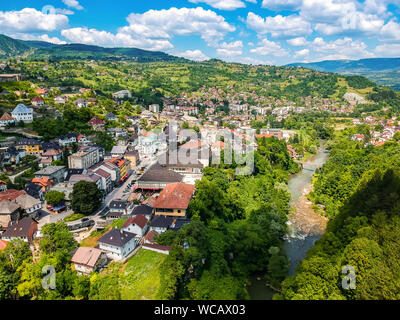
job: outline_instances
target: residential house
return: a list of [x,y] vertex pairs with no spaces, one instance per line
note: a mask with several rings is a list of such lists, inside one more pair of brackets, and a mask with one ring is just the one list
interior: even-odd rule
[[147,222],[148,224],[148,220],[145,216],[138,214],[140,215],[137,215],[132,218],[130,218],[122,225],[121,230],[135,234],[139,241],[140,241],[142,237],[146,234],[148,227]]
[[44,201],[44,193],[42,188],[43,187],[39,185],[32,182],[27,182],[27,183],[25,186],[24,190],[26,193],[34,198]]
[[32,105],[39,108],[44,106],[45,104],[44,99],[42,97],[36,96],[31,100]]
[[10,115],[8,113],[4,113],[2,117],[0,119],[0,127],[4,127],[10,124],[10,125],[15,123],[15,119]]
[[159,216],[155,216],[151,221],[150,225],[150,229],[151,231],[155,231],[160,234],[166,232],[169,228],[173,222],[174,220],[172,217],[168,216],[161,215]]
[[18,149],[14,147],[9,147],[4,154],[4,157],[2,162],[3,164],[7,163],[13,165],[17,165],[26,155],[26,153],[24,149]]
[[122,157],[119,157],[108,160],[108,162],[119,168],[119,172],[120,180],[118,183],[120,184],[124,182],[128,177],[128,175],[130,171],[130,164],[129,160],[125,159]]
[[74,105],[79,108],[87,107],[88,105],[88,101],[84,99],[80,98],[74,101]]
[[129,160],[131,167],[136,167],[138,163],[139,159],[139,155],[138,151],[134,150],[135,151],[127,151],[124,156],[125,159]]
[[102,180],[100,176],[92,172],[91,172],[87,174],[83,174],[71,175],[71,176],[69,180],[70,183],[77,183],[81,181],[91,182],[96,184],[99,190],[103,190],[105,193],[105,187],[103,187],[103,185]]
[[54,98],[54,103],[57,104],[64,104],[68,101],[68,97],[64,96],[59,96]]
[[171,183],[177,182],[181,182],[184,177],[180,174],[168,169],[164,168],[157,162],[144,173],[138,180],[135,185],[134,189],[151,190],[158,190],[162,189],[167,185]]
[[108,121],[116,121],[119,119],[111,112],[110,112],[106,114],[106,117]]
[[36,218],[38,217],[38,213],[41,208],[42,208],[42,204],[41,200],[34,198],[25,192],[15,199],[15,201],[19,207],[22,212],[31,217]]
[[77,271],[79,275],[83,274],[88,275],[93,272],[101,270],[107,263],[107,257],[106,253],[102,250],[96,248],[84,247],[79,247],[74,254],[71,260],[72,263],[74,263],[75,270]]
[[126,215],[128,214],[129,204],[130,206],[129,202],[125,201],[118,200],[114,200],[110,202],[109,206],[110,212],[116,212],[121,214],[122,215]]
[[148,219],[149,220],[150,220],[153,214],[154,209],[150,205],[142,204],[141,205],[135,206],[130,214],[130,215],[134,216],[138,215],[142,215]]
[[40,166],[42,167],[50,165],[54,161],[61,160],[62,156],[62,152],[59,150],[54,149],[50,149],[45,152],[42,153],[41,158]]
[[97,173],[97,170],[101,169],[107,172],[111,175],[111,179],[113,183],[114,186],[116,186],[120,184],[121,177],[120,176],[120,168],[116,165],[107,161],[103,161],[103,162],[97,164],[90,169]]
[[6,182],[2,180],[0,180],[0,192],[8,191],[7,190],[7,182]]
[[64,177],[66,170],[65,166],[48,166],[37,172],[35,174],[36,179],[37,178],[48,178],[49,180],[53,180],[56,184],[57,183],[64,181]]
[[117,229],[113,229],[101,237],[98,241],[99,245],[99,249],[104,250],[108,258],[115,260],[123,260],[132,253],[137,246],[137,240],[135,239],[136,235],[132,233],[127,232]]
[[96,171],[90,170],[89,169],[89,173],[92,172],[93,172],[101,178],[101,181],[102,185],[101,190],[104,190],[105,194],[107,194],[112,191],[113,187],[113,183],[112,179],[111,174],[102,169],[96,169]]
[[0,227],[4,227],[8,225],[10,221],[15,221],[19,219],[20,217],[20,209],[19,207],[14,200],[6,199],[4,199],[0,201]]
[[105,122],[96,116],[95,116],[87,123],[91,125],[93,130],[96,131],[104,131],[105,123]]
[[131,92],[127,90],[123,90],[116,92],[112,94],[112,97],[115,99],[124,99],[131,98],[132,96]]
[[160,113],[160,106],[157,104],[153,104],[149,106],[149,111],[153,112],[154,113]]
[[111,154],[113,158],[117,157],[124,156],[127,151],[128,146],[114,146],[111,151]]
[[182,218],[186,217],[186,213],[189,203],[192,198],[194,191],[194,185],[192,185],[181,183],[173,183],[166,186],[160,194],[156,201],[154,205],[155,215],[163,215],[177,217]]
[[58,140],[59,145],[63,147],[70,145],[74,143],[77,143],[77,137],[80,135],[71,133],[59,137]]
[[5,232],[1,234],[1,238],[6,241],[10,241],[16,239],[22,239],[23,241],[31,243],[35,235],[38,230],[38,222],[34,219],[30,217],[26,217],[22,219],[17,221],[10,221]]
[[35,139],[23,138],[16,143],[16,148],[20,150],[24,150],[27,155],[40,155],[42,152],[41,147],[41,143],[37,140]]
[[17,122],[24,121],[22,122],[29,123],[33,121],[33,109],[31,108],[26,107],[24,104],[18,104],[16,108],[12,111],[11,115],[15,120]]

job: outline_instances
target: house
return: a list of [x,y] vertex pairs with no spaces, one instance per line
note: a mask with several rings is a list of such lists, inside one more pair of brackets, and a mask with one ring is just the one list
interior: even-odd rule
[[111,151],[111,154],[113,158],[117,157],[124,156],[127,151],[128,146],[114,146]]
[[119,91],[112,94],[112,97],[115,99],[122,99],[131,98],[132,96],[131,92],[127,90],[121,90],[123,91]]
[[160,234],[166,232],[169,228],[173,222],[174,220],[172,217],[168,216],[161,215],[159,216],[155,216],[152,220],[150,224],[150,230],[153,230]]
[[2,240],[9,241],[16,239],[22,239],[23,241],[31,243],[35,235],[38,230],[38,222],[34,219],[30,217],[27,217],[17,221],[10,221],[5,232],[1,236]]
[[99,245],[99,249],[104,250],[108,258],[115,260],[122,260],[132,253],[135,248],[137,247],[136,234],[131,233],[127,232],[117,229],[113,229],[101,237],[98,241]]
[[20,209],[19,207],[14,200],[5,199],[0,201],[0,226],[4,227],[8,225],[10,221],[15,221],[19,219],[20,217]]
[[7,190],[7,182],[6,182],[2,180],[0,180],[0,192],[8,191]]
[[29,195],[34,198],[44,201],[44,193],[42,188],[43,187],[39,185],[32,182],[28,182],[25,186],[24,191]]
[[157,104],[153,104],[149,106],[149,111],[153,112],[154,113],[160,113],[160,106]]
[[101,270],[107,263],[107,256],[105,252],[99,249],[95,248],[83,247],[79,247],[74,254],[71,260],[72,263],[74,263],[75,270],[80,274],[88,275],[93,272]]
[[83,174],[71,175],[71,176],[69,180],[70,183],[76,183],[82,181],[91,182],[96,184],[99,190],[103,190],[104,191],[102,180],[100,176],[92,172],[91,172],[87,174]]
[[117,212],[122,214],[123,215],[127,215],[128,213],[129,202],[125,201],[117,200],[114,200],[109,203],[110,212]]
[[156,231],[154,230],[150,230],[146,235],[143,240],[143,243],[148,244],[157,244],[155,240],[155,238],[160,234]]
[[2,117],[0,119],[0,127],[4,127],[10,124],[14,124],[15,123],[15,119],[10,115],[8,113],[4,113]]
[[156,201],[154,205],[155,215],[163,215],[177,217],[186,217],[186,212],[190,201],[193,195],[195,186],[191,185],[182,183],[173,183],[166,186],[160,194]]
[[69,99],[65,96],[59,96],[54,98],[54,103],[57,104],[65,104],[68,100]]
[[153,213],[153,207],[150,206],[145,204],[141,204],[141,205],[136,206],[130,214],[130,215],[134,216],[138,215],[142,215],[146,217],[149,221]]
[[120,179],[119,184],[123,183],[128,177],[128,173],[130,170],[130,165],[129,160],[125,159],[122,157],[118,157],[107,161],[110,163],[111,163],[119,169],[119,173]]
[[116,121],[119,119],[111,112],[110,112],[106,114],[106,117],[108,121]]
[[3,164],[7,163],[13,165],[17,165],[21,160],[23,158],[27,155],[26,154],[25,150],[21,149],[18,149],[14,147],[9,147],[4,154],[3,163]]
[[20,150],[24,150],[27,155],[40,155],[41,153],[41,143],[35,139],[23,138],[17,142],[15,147]]
[[84,99],[80,98],[74,101],[74,105],[78,107],[79,108],[87,107],[88,105],[88,101]]
[[96,116],[95,116],[87,123],[91,125],[93,130],[96,131],[104,131],[105,122]]
[[48,178],[49,180],[53,180],[56,183],[64,181],[64,175],[66,171],[66,170],[65,166],[48,166],[37,172],[35,174],[35,178]]
[[31,108],[26,107],[24,104],[18,104],[16,108],[12,111],[11,115],[15,120],[17,122],[24,121],[22,122],[29,123],[33,121],[33,109]]
[[139,158],[139,154],[136,150],[134,151],[128,151],[124,154],[124,158],[130,161],[131,167],[136,167],[138,163]]
[[42,204],[41,200],[35,198],[24,192],[24,193],[15,199],[16,204],[18,205],[21,211],[30,216],[34,218],[38,218],[38,211],[42,208]]
[[77,143],[77,137],[80,135],[71,133],[72,134],[67,134],[59,137],[58,140],[59,145],[64,147],[70,145],[74,143]]
[[184,177],[180,174],[168,169],[164,168],[157,162],[144,173],[138,180],[135,185],[134,189],[151,190],[159,190],[164,188],[168,184],[176,182],[181,182]]
[[157,152],[160,148],[160,144],[158,139],[158,135],[152,132],[147,132],[142,134],[138,137],[138,143],[136,149],[139,153],[141,158],[142,157],[147,157],[151,156]]
[[31,100],[32,105],[36,107],[43,107],[45,104],[44,99],[42,97],[36,96]]
[[54,149],[50,149],[45,152],[43,152],[41,156],[42,156],[40,164],[43,167],[47,165],[52,165],[50,164],[54,161],[61,160],[62,156],[62,152],[59,150]]
[[32,183],[37,185],[40,186],[43,192],[46,193],[51,190],[50,189],[50,188],[53,183],[53,180],[52,180],[47,177],[43,177],[41,178],[34,178],[32,181]]
[[147,231],[148,227],[147,222],[148,224],[148,219],[144,216],[139,214],[134,217],[129,219],[122,225],[121,230],[132,233],[137,235],[137,238],[139,238],[139,240],[144,236]]
[[101,190],[104,190],[106,194],[107,194],[112,191],[113,187],[113,183],[112,179],[111,174],[107,172],[102,169],[97,169],[96,171],[90,170],[89,169],[89,173],[92,172],[93,172],[100,177],[102,181],[102,185]]
[[112,163],[111,163],[107,161],[103,161],[103,162],[97,164],[92,167],[91,170],[93,170],[95,172],[100,169],[103,170],[111,175],[111,179],[114,186],[115,185],[116,186],[120,184],[121,177],[120,176],[120,168]]

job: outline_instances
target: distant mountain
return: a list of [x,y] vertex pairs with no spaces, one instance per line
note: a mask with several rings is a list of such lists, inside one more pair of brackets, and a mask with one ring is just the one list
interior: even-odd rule
[[296,63],[288,65],[289,66],[301,67],[324,72],[332,72],[347,75],[362,75],[379,84],[388,86],[398,90],[400,90],[400,58],[370,58],[372,59],[352,60],[334,60],[309,63]]
[[32,60],[42,60],[44,59],[54,61],[65,59],[115,60],[133,60],[139,62],[171,61],[178,60],[183,60],[183,59],[161,52],[148,51],[135,48],[105,48],[97,46],[80,44],[72,44],[60,45],[39,41],[29,41],[17,40],[4,35],[0,35],[0,58],[5,58],[9,57],[22,56]]

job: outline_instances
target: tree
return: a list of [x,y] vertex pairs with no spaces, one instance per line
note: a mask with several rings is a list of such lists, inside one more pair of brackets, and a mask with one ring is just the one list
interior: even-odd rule
[[92,182],[80,181],[74,185],[72,194],[71,199],[72,208],[76,213],[80,213],[85,215],[89,215],[95,212],[100,207],[102,195],[96,184]]
[[51,191],[45,195],[45,199],[49,205],[59,205],[65,198],[65,193],[56,191],[52,190],[54,191]]

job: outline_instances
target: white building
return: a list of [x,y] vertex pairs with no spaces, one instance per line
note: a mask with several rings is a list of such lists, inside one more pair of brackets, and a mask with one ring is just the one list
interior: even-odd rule
[[132,253],[138,244],[135,238],[136,234],[131,233],[127,232],[117,229],[113,229],[107,233],[98,240],[99,246],[100,249],[106,252],[107,257],[114,260],[123,260]]
[[21,121],[26,122],[32,122],[33,120],[33,109],[31,108],[26,107],[24,104],[18,104],[16,108],[12,111],[11,115],[17,122]]

